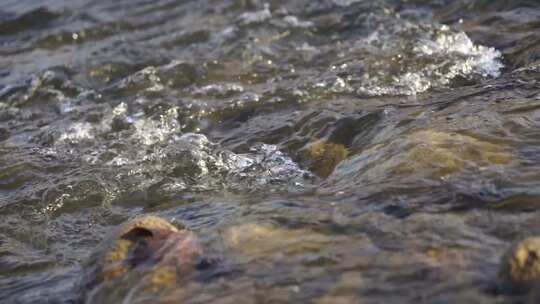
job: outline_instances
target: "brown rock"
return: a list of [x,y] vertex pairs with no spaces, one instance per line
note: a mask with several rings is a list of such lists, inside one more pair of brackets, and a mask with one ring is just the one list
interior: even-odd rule
[[[82,285],[85,301],[91,303],[112,302],[122,300],[128,294],[134,295],[141,294],[146,295],[179,285],[183,280],[187,280],[194,271],[203,253],[196,237],[192,232],[185,229],[180,229],[163,219],[153,216],[142,216],[129,221],[115,229],[102,243],[86,264]],[[133,292],[132,288],[138,292]]]
[[499,275],[501,286],[504,290],[514,292],[525,292],[529,290],[534,286],[538,286],[540,282],[540,237],[529,237],[513,245],[505,254],[502,259]]
[[310,144],[302,151],[300,156],[303,163],[314,173],[321,177],[326,177],[330,175],[338,164],[347,157],[349,152],[345,146],[341,144],[330,142],[326,140],[321,140]]

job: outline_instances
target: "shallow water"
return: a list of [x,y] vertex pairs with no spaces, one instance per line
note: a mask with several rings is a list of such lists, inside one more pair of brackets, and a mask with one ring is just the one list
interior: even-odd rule
[[146,302],[279,303],[302,302],[325,303],[514,303],[522,299],[499,292],[495,281],[500,257],[512,241],[540,232],[540,5],[537,1],[477,0],[400,1],[326,0],[271,1],[241,0],[214,1],[132,0],[112,1],[4,0],[0,6],[0,294],[4,303],[70,303],[83,301],[79,284],[83,263],[111,228],[135,215],[153,213],[191,228],[200,237],[207,254],[217,261],[216,268],[195,281],[150,295],[144,293],[136,280],[116,293],[94,296],[94,303]]

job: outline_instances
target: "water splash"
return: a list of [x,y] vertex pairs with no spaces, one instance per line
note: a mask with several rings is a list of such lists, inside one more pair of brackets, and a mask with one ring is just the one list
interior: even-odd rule
[[[464,32],[456,31],[444,25],[417,24],[399,19],[392,19],[394,23],[381,25],[367,37],[358,41],[353,48],[353,54],[363,54],[362,58],[354,59],[346,64],[344,68],[338,68],[340,72],[346,71],[351,73],[348,80],[356,86],[358,94],[370,96],[391,95],[415,95],[433,88],[447,87],[456,79],[461,78],[473,80],[479,78],[498,77],[503,66],[501,62],[501,53],[493,48],[475,44]],[[361,66],[364,73],[353,73],[347,66]]]
[[[99,176],[102,192],[108,196],[103,199],[107,203],[137,192],[148,193],[147,197],[170,198],[187,192],[230,191],[276,191],[282,189],[301,189],[309,186],[313,178],[310,172],[302,169],[290,158],[273,145],[259,144],[254,146],[246,153],[234,153],[209,140],[205,135],[198,133],[183,133],[176,108],[172,107],[156,118],[130,114],[128,104],[122,103],[115,107],[100,123],[73,123],[57,137],[53,147],[54,155],[69,155],[80,158],[84,165],[111,173]],[[61,195],[44,209],[54,211],[63,207],[66,196]],[[125,124],[124,128],[115,128],[119,120]],[[119,148],[115,140],[126,143]],[[73,200],[76,194],[69,194],[68,199]],[[110,137],[110,141],[103,139]]]

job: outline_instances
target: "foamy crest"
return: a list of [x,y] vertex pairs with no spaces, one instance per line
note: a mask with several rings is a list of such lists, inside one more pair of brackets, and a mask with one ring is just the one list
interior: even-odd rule
[[493,48],[475,44],[465,33],[451,30],[447,25],[435,25],[415,24],[398,19],[392,19],[391,25],[383,24],[375,31],[367,37],[357,42],[353,49],[353,53],[360,53],[364,56],[351,63],[363,66],[363,74],[349,77],[351,84],[355,85],[359,94],[371,96],[390,95],[414,95],[433,88],[449,86],[457,78],[473,79],[491,77],[498,77],[503,66],[501,62],[501,53]]
[[[107,181],[107,192],[114,197],[105,197],[105,201],[113,201],[115,197],[137,193],[145,193],[149,199],[171,198],[185,192],[230,191],[248,192],[258,190],[300,189],[310,184],[313,175],[302,169],[289,157],[279,150],[277,146],[262,144],[255,145],[246,153],[234,153],[209,140],[205,135],[198,133],[182,133],[181,122],[178,118],[177,108],[173,107],[154,118],[134,115],[130,116],[127,104],[121,103],[98,123],[74,123],[59,138],[55,143],[55,150],[64,151],[68,148],[72,155],[80,155],[82,163],[94,167],[101,167],[103,171],[112,173],[104,177]],[[123,145],[119,148],[114,144],[120,136]],[[114,127],[120,121],[126,124],[120,129]],[[84,139],[100,138],[80,145]],[[106,138],[112,138],[110,143]]]

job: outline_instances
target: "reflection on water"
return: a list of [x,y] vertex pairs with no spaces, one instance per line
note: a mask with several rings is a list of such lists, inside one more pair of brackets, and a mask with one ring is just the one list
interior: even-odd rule
[[[537,207],[540,197],[540,65],[539,4],[535,1],[449,1],[354,0],[280,1],[237,0],[217,1],[105,1],[6,1],[0,8],[0,228],[0,298],[9,303],[78,302],[86,292],[79,279],[89,271],[83,265],[98,244],[117,225],[134,216],[152,213],[193,230],[213,265],[192,279],[149,291],[137,274],[113,293],[100,295],[94,302],[175,302],[271,303],[446,302],[505,303],[524,300],[498,291],[495,282],[500,257],[512,241],[540,233]],[[155,272],[160,280],[169,272]]]

